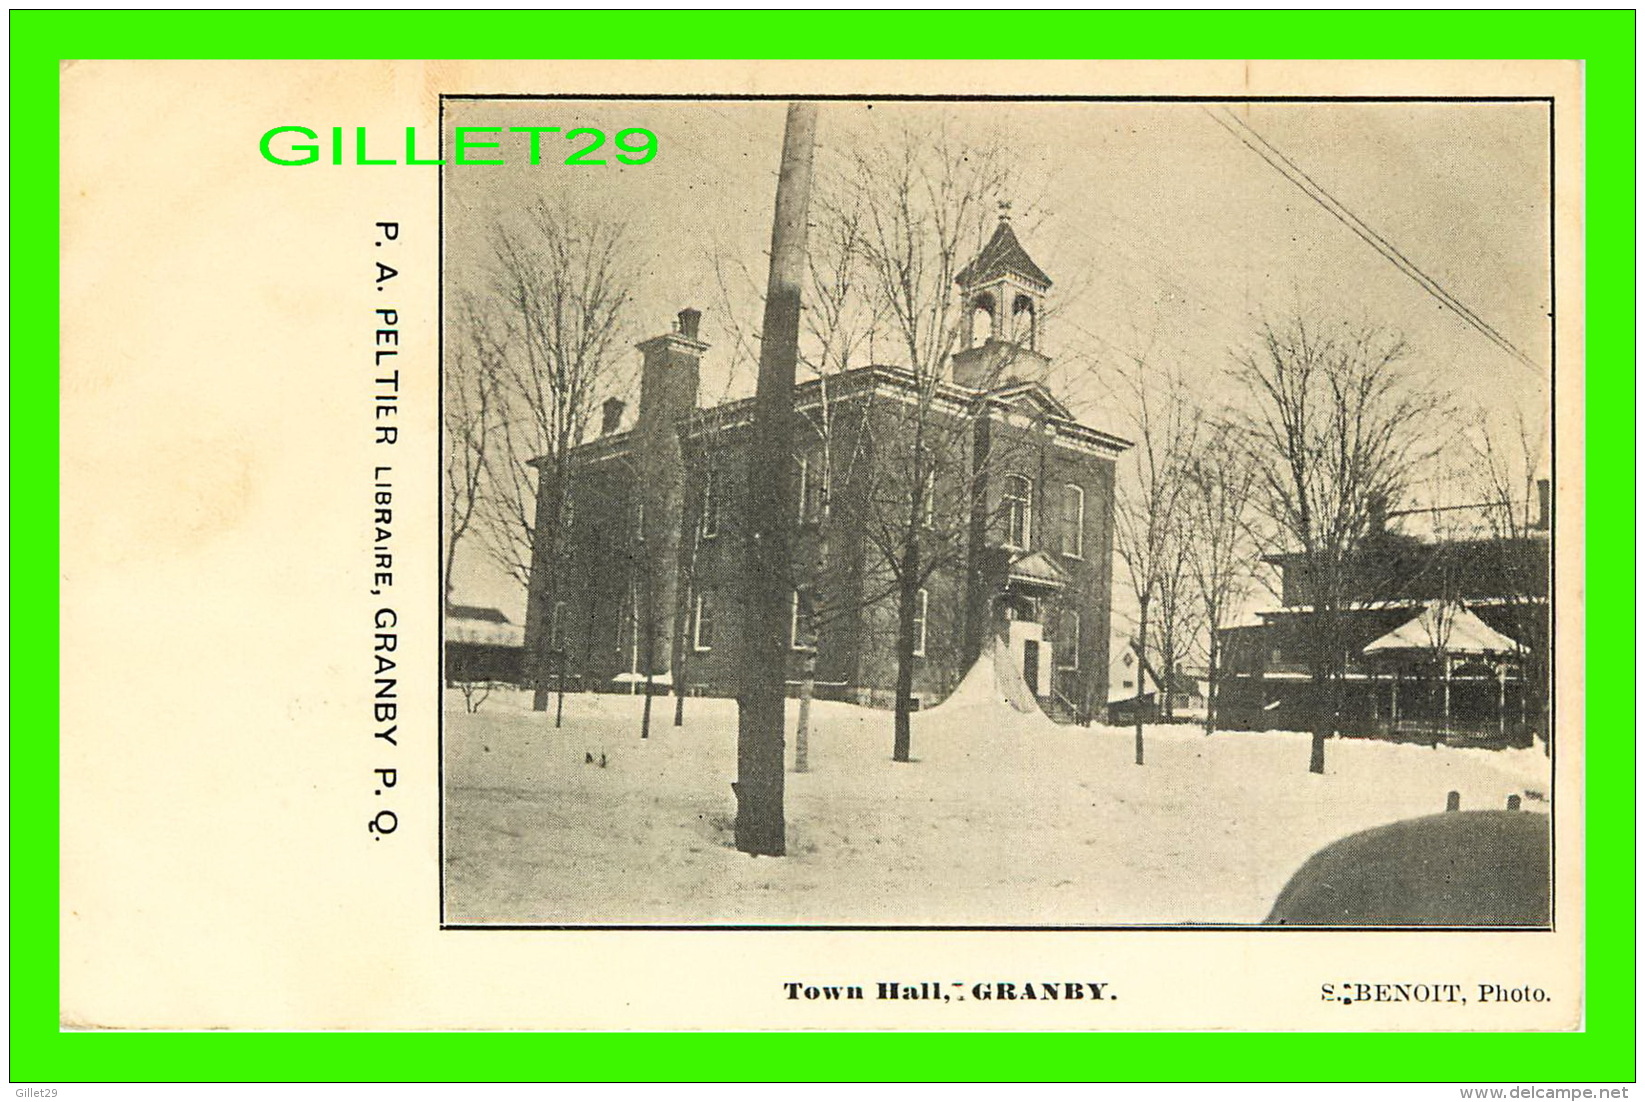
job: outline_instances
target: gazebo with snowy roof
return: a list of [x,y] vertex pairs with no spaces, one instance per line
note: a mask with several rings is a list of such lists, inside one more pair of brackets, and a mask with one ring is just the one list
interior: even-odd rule
[[[1450,734],[1453,717],[1453,693],[1461,687],[1475,698],[1486,684],[1494,689],[1496,721],[1500,732],[1506,725],[1506,687],[1510,674],[1519,676],[1523,649],[1518,642],[1487,624],[1476,613],[1460,603],[1436,600],[1428,602],[1416,615],[1368,644],[1361,650],[1375,676],[1389,681],[1389,718],[1397,729],[1401,721],[1400,688],[1407,674],[1415,672],[1420,680],[1432,681],[1431,671],[1438,667],[1442,699],[1440,709],[1443,734]],[[1477,714],[1482,702],[1474,699],[1469,710]]]

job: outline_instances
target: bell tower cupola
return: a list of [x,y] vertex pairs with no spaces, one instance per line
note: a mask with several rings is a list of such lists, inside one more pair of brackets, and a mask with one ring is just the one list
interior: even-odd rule
[[1052,281],[1024,250],[1011,225],[1009,202],[1001,202],[999,223],[987,244],[956,278],[963,309],[959,348],[952,358],[954,383],[974,389],[992,389],[1005,381],[1040,372],[1050,364],[1044,349],[1043,314]]

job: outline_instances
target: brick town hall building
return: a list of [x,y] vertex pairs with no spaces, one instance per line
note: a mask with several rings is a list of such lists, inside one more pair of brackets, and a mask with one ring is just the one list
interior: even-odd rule
[[[816,696],[889,707],[895,686],[898,598],[889,567],[914,520],[911,470],[926,483],[920,541],[924,569],[916,600],[914,697],[923,708],[940,702],[982,653],[1011,664],[1048,714],[1082,716],[1107,701],[1115,460],[1130,443],[1079,423],[1040,381],[1051,361],[1042,348],[1041,318],[1051,284],[1003,218],[988,244],[956,279],[967,323],[942,379],[923,381],[905,367],[874,365],[840,371],[796,385],[792,433],[796,495],[790,670],[793,689],[813,652]],[[543,543],[557,499],[548,465],[540,464],[538,541],[526,625],[527,676],[547,686],[629,692],[645,681],[697,695],[736,694],[744,570],[740,512],[746,486],[752,399],[699,409],[700,314],[685,309],[674,331],[644,341],[639,407],[630,428],[621,401],[608,399],[600,436],[574,448],[553,553]]]

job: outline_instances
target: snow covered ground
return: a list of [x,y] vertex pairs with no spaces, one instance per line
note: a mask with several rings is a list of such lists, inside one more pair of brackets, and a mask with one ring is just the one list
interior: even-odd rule
[[[808,773],[787,775],[788,857],[754,859],[731,848],[737,707],[729,700],[689,699],[684,728],[672,728],[672,699],[655,701],[651,739],[639,740],[639,697],[579,694],[566,697],[563,728],[555,729],[553,713],[532,713],[527,694],[496,693],[472,716],[454,692],[448,699],[445,730],[447,918],[448,922],[913,925],[1240,923],[1261,921],[1289,876],[1320,846],[1362,829],[1444,809],[1447,791],[1459,790],[1464,808],[1503,808],[1508,794],[1523,794],[1527,811],[1547,811],[1548,768],[1540,751],[1461,750],[1339,739],[1328,744],[1326,775],[1307,774],[1308,735],[1290,732],[1216,734],[1179,726],[1146,727],[1147,765],[1135,766],[1131,729],[1061,727],[1037,714],[1018,714],[983,692],[957,692],[949,702],[913,719],[913,764],[892,763],[890,713],[825,701],[813,704]],[[789,702],[791,763],[796,703]]]

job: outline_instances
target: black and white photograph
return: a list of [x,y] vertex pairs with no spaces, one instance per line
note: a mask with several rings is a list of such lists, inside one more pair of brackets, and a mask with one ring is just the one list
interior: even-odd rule
[[1553,928],[1554,733],[1555,319],[1553,109],[1548,98],[590,98],[460,95],[440,100],[447,162],[439,169],[440,451],[439,921],[447,928],[1105,929],[1142,927]]

